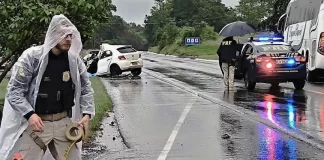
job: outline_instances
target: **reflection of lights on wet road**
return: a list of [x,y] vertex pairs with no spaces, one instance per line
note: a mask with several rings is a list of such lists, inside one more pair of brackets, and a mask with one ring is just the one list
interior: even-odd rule
[[294,116],[295,116],[294,109],[293,105],[289,104],[288,105],[289,119],[289,124],[291,128],[295,129],[295,125]]
[[276,159],[276,155],[274,154],[276,154],[275,150],[276,148],[275,144],[276,140],[276,135],[272,130],[267,127],[266,128],[265,133],[266,131],[266,137],[268,152],[268,160],[272,160]]
[[322,134],[324,134],[324,105],[321,105],[320,110],[320,119]]
[[287,103],[292,104],[295,102],[293,99],[286,99]]
[[288,141],[289,154],[287,155],[289,155],[289,159],[292,160],[296,160],[297,159],[296,148],[295,141],[291,140]]
[[278,125],[273,118],[273,102],[267,102],[267,118],[272,122],[277,125]]
[[[270,160],[281,159],[290,159],[295,160],[297,155],[296,154],[296,148],[295,141],[293,140],[284,141],[279,137],[275,131],[263,125],[259,125],[258,129],[259,137],[259,159],[266,159]],[[262,111],[258,111],[262,116],[272,122],[273,124],[278,125],[282,121],[288,122],[286,118],[288,118],[289,128],[295,129],[295,117],[299,116],[295,108],[294,104],[294,100],[290,99],[286,99],[286,104],[280,106],[275,102],[273,100],[275,97],[271,95],[265,95],[265,101],[258,103],[258,105],[263,107],[266,110]],[[285,108],[285,113],[289,112],[288,113],[288,117],[283,117],[277,116],[275,110],[278,109],[282,109],[281,107]],[[287,124],[283,126],[287,128]],[[324,122],[324,116],[322,121]],[[323,112],[324,115],[324,109]]]
[[275,132],[269,128],[263,125],[259,125],[258,127],[259,139],[259,159],[263,159],[274,160],[282,156],[282,153],[280,153],[283,148],[282,148],[283,146],[279,143],[282,143],[282,141],[278,140]]
[[270,160],[281,159],[285,159],[296,160],[297,156],[296,151],[296,145],[294,140],[283,141],[279,135],[273,130],[263,125],[259,125],[258,127],[259,147],[259,152],[258,159],[265,159]]

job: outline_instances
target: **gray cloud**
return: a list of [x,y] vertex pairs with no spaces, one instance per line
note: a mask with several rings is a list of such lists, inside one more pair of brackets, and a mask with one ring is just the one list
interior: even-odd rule
[[237,5],[238,5],[239,0],[222,0],[222,4],[223,3],[227,6],[233,6],[233,7]]
[[113,4],[117,6],[117,11],[118,12],[114,13],[122,17],[125,21],[130,22],[134,22],[138,24],[143,24],[144,22],[145,15],[149,15],[150,14],[150,10],[154,4],[154,0],[112,0]]
[[[112,0],[113,4],[117,6],[117,12],[113,14],[115,14],[121,16],[125,21],[130,22],[134,22],[138,24],[143,24],[144,22],[145,15],[149,15],[150,14],[150,10],[154,4],[154,0]],[[229,6],[233,6],[237,5],[239,0],[222,0],[225,5]]]

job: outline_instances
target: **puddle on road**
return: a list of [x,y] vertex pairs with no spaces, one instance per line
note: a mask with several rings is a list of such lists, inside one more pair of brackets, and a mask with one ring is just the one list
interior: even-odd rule
[[168,68],[160,68],[157,67],[153,68],[146,68],[149,70],[156,72],[162,73],[168,77],[185,83],[191,86],[196,87],[203,90],[207,89],[214,88],[214,86],[211,87],[210,88],[211,84],[207,82],[211,82],[209,81],[211,80],[215,82],[213,84],[222,83],[223,81],[215,76],[213,77],[206,77],[206,74],[202,74],[195,72],[197,71],[192,71],[189,75],[188,70],[187,70],[180,68],[174,68],[176,67]]
[[322,95],[317,94],[304,91],[299,91],[284,87],[272,88],[269,84],[258,83],[256,89],[252,92],[247,91],[242,82],[237,79],[235,83],[237,91],[233,95],[226,98],[223,94],[224,88],[222,77],[216,75],[211,73],[206,73],[202,71],[193,70],[186,68],[174,68],[169,66],[166,68],[150,68],[150,70],[161,73],[171,78],[189,85],[200,92],[207,93],[213,97],[221,99],[224,101],[252,111],[258,113],[261,117],[290,130],[302,129],[315,135],[319,135],[324,141],[324,99]]
[[158,61],[146,58],[143,58],[143,60],[156,63],[156,62],[160,62]]

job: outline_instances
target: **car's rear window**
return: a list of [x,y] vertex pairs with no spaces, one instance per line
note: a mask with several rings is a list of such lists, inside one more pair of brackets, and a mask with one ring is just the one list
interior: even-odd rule
[[291,52],[295,50],[291,47],[292,46],[279,44],[274,44],[272,45],[264,45],[256,46],[257,50],[260,52]]
[[127,53],[136,52],[136,50],[134,48],[130,47],[121,47],[117,49],[120,53]]

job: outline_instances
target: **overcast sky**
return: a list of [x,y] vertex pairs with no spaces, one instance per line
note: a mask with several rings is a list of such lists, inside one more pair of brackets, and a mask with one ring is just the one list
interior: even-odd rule
[[[125,21],[130,22],[134,22],[138,24],[143,24],[145,15],[146,15],[150,14],[150,10],[154,4],[154,0],[112,0],[113,4],[117,6],[117,11],[118,12],[114,13],[122,17]],[[222,0],[225,5],[229,6],[233,6],[237,5],[239,0]]]

